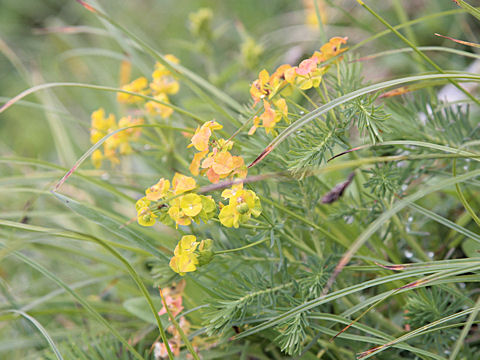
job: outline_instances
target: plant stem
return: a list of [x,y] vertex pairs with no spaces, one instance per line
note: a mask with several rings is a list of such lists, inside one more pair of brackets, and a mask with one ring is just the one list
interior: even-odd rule
[[215,255],[223,254],[228,253],[239,251],[255,246],[264,242],[268,240],[268,238],[265,238],[260,240],[249,244],[241,247],[239,248],[223,250],[215,252]]

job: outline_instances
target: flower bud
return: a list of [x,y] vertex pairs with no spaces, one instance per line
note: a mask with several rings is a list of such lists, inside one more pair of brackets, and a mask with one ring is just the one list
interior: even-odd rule
[[248,204],[244,202],[245,203],[242,203],[236,206],[236,210],[241,214],[244,214],[248,212],[249,210],[249,208]]

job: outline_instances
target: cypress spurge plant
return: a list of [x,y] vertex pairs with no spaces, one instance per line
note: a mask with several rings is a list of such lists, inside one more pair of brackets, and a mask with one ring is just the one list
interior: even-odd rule
[[[72,117],[87,131],[82,136],[71,129],[71,141],[56,141],[57,152],[76,153],[78,160],[63,167],[52,161],[10,155],[0,158],[2,195],[8,205],[0,218],[1,258],[10,273],[0,285],[3,296],[1,336],[17,340],[0,348],[7,357],[63,358],[180,359],[298,359],[476,359],[480,349],[478,327],[478,283],[480,267],[477,206],[479,104],[477,86],[480,75],[457,69],[454,61],[438,60],[426,52],[433,47],[418,46],[421,33],[412,26],[443,17],[461,18],[466,28],[477,25],[478,9],[458,0],[459,10],[444,10],[408,21],[408,5],[393,1],[385,16],[363,0],[352,11],[330,1],[305,1],[302,35],[313,32],[322,42],[302,43],[300,52],[290,51],[267,21],[258,40],[251,29],[238,22],[227,29],[213,8],[193,9],[188,18],[188,42],[179,42],[165,55],[161,46],[112,15],[96,2],[77,1],[107,29],[87,28],[89,33],[107,35],[123,51],[110,53],[120,71],[118,84],[63,82],[36,85],[5,101],[0,113],[28,104],[52,113],[51,104],[30,104],[25,97],[50,89],[100,94],[91,104],[76,96],[74,105],[83,109]],[[327,23],[330,15],[361,29],[358,35],[350,28],[340,27],[335,35]],[[19,72],[25,73],[13,50],[3,45],[0,49]],[[375,40],[393,50],[374,53],[362,46]],[[439,86],[457,91],[455,99],[439,96]],[[446,45],[475,45],[473,41],[459,41],[446,35]],[[380,26],[369,39],[361,22]],[[469,53],[438,46],[435,50],[462,56]],[[371,75],[373,69],[387,66],[383,80]],[[388,67],[388,56],[397,56],[405,64]],[[279,20],[274,17],[275,28],[289,32]],[[51,119],[53,134],[63,134]],[[225,34],[237,30],[238,42]],[[402,23],[394,26],[389,23],[395,15]],[[237,48],[232,57],[226,49]],[[445,35],[451,28],[437,29]]]

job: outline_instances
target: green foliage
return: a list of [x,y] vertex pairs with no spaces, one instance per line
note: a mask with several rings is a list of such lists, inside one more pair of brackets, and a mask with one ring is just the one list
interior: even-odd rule
[[[419,328],[447,316],[452,315],[462,310],[464,302],[453,294],[437,287],[419,289],[415,294],[408,297],[405,309],[405,313],[406,317],[405,322],[415,329]],[[443,351],[449,348],[454,340],[458,337],[460,330],[457,328],[447,328],[432,332],[426,334],[417,340],[429,345],[429,347]]]
[[[346,2],[314,1],[326,23],[312,27],[306,23],[315,9],[288,0],[228,2],[192,1],[181,7],[174,0],[123,2],[108,0],[80,2],[43,1],[30,4],[6,0],[0,17],[0,68],[5,69],[0,86],[1,103],[7,103],[0,119],[0,359],[57,359],[56,348],[64,359],[157,359],[151,345],[160,346],[161,336],[168,340],[176,359],[283,359],[291,358],[344,360],[353,358],[400,359],[476,360],[480,351],[478,324],[479,231],[475,216],[479,206],[479,140],[478,75],[467,69],[475,55],[469,47],[457,52],[458,43],[430,35],[436,32],[474,43],[478,10],[464,2],[432,2],[427,8],[393,0],[382,4],[380,14],[374,1],[354,6]],[[144,210],[157,216],[155,227],[140,227],[135,220],[135,203],[159,178],[172,179],[176,172],[187,175],[195,151],[189,145],[197,127],[213,119],[224,126],[211,135],[209,147],[229,138],[235,144],[231,152],[250,166],[244,188],[257,194],[263,211],[235,227],[223,227],[217,215],[229,201],[221,191],[231,188],[229,175],[215,185],[201,172],[192,191],[211,198],[189,225],[175,224],[169,213],[171,200],[162,199]],[[342,47],[350,49],[320,64],[321,81],[310,88],[301,82],[284,83],[273,95],[270,82],[261,98],[252,98],[248,90],[263,68],[271,75],[280,64],[298,65],[321,48],[324,34],[350,37]],[[149,84],[139,96],[144,103],[127,104],[116,101],[119,87],[142,75],[150,79],[156,62],[162,63],[181,88],[162,100],[153,98]],[[111,125],[97,144],[89,144],[90,114],[100,107],[120,117],[141,117],[144,123],[123,132]],[[89,161],[96,149],[106,150],[137,130],[142,134],[125,146],[116,166],[95,169]],[[268,133],[260,126],[252,136],[246,133],[265,111],[263,99],[271,103],[275,125]],[[170,261],[183,251],[197,262],[181,276]],[[174,109],[170,118],[144,111],[147,100]],[[205,249],[178,248],[180,238],[194,234]],[[331,201],[322,201],[348,179],[352,181]],[[242,215],[250,209],[245,203],[230,208]],[[280,114],[279,97],[286,99],[288,114]],[[175,54],[180,64],[169,63],[164,54]],[[401,96],[381,96],[400,87]],[[172,314],[165,313],[159,287]],[[385,19],[399,25],[400,34]]]

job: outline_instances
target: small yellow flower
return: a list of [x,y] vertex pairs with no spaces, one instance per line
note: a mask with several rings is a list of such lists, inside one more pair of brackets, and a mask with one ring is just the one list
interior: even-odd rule
[[191,177],[186,176],[179,173],[176,173],[172,181],[172,188],[175,195],[179,194],[192,190],[196,187],[196,180]]
[[260,201],[257,195],[252,190],[244,190],[242,184],[233,187],[222,192],[222,197],[229,199],[229,204],[223,207],[220,212],[219,217],[221,224],[227,227],[233,227],[238,228],[240,224],[247,222],[252,216],[257,217],[261,214],[261,208]]
[[213,243],[211,239],[208,239],[198,242],[194,235],[187,235],[182,237],[182,238],[177,245],[174,251],[174,255],[170,261],[170,267],[176,272],[183,276],[188,272],[192,272],[196,270],[198,266],[206,265],[210,262],[214,255],[212,249]]
[[157,216],[151,211],[150,206],[151,202],[145,197],[143,197],[136,202],[137,218],[138,223],[143,226],[152,226],[155,224]]
[[168,214],[173,221],[174,219],[176,226],[177,229],[179,225],[187,226],[190,225],[192,221],[190,217],[186,215],[185,214],[181,209],[180,206],[179,200],[178,198],[173,200],[170,203],[170,207],[168,211]]
[[239,183],[232,186],[232,188],[224,190],[221,195],[224,199],[229,199],[235,196],[236,196],[239,191],[243,190],[243,183]]
[[168,213],[172,220],[174,220],[178,229],[178,225],[190,225],[192,221],[199,222],[201,218],[205,223],[214,216],[215,216],[216,208],[215,202],[211,196],[206,196],[191,193],[172,199],[169,203],[170,207]]
[[184,214],[190,217],[193,217],[199,214],[202,209],[202,200],[200,196],[196,194],[191,193],[181,197],[180,203],[180,207]]
[[347,48],[341,48],[342,44],[346,44],[348,39],[347,37],[334,37],[329,40],[329,42],[325,44],[320,48],[320,52],[316,51],[311,58],[316,58],[319,62],[323,62],[328,60],[334,57],[347,50]]
[[199,244],[196,240],[196,237],[193,235],[186,235],[181,238],[174,251],[174,255],[170,262],[170,266],[173,270],[183,276],[187,272],[192,272],[196,270],[196,265],[198,265],[197,255],[194,252]]
[[170,187],[170,181],[163,178],[161,178],[157,183],[146,190],[146,199],[149,200],[153,201],[157,201],[165,197],[167,194]]
[[253,82],[250,88],[250,94],[254,101],[254,105],[256,105],[260,100],[264,98],[270,94],[271,90],[268,83],[270,79],[269,73],[264,68],[259,74],[259,75],[258,79]]
[[[284,64],[280,66],[279,66],[271,76],[269,82],[272,92],[271,96],[276,94],[280,89],[280,88],[284,87],[287,83],[286,75],[288,71],[291,71],[292,67],[292,66],[288,64]],[[282,89],[282,93],[286,92]]]
[[197,257],[193,254],[185,253],[180,255],[176,255],[171,258],[169,265],[173,271],[183,276],[188,272],[192,272],[196,270],[198,262]]
[[209,149],[209,140],[211,136],[212,132],[210,128],[202,126],[202,127],[197,128],[197,129],[191,140],[191,144],[188,147],[194,146],[196,150],[202,152]]
[[[140,77],[127,84],[122,86],[122,90],[138,93],[143,95],[147,95],[149,91],[148,88],[148,80],[144,77]],[[138,103],[144,100],[140,97],[125,93],[117,93],[117,101],[121,103],[131,104]]]
[[260,126],[260,121],[261,121],[260,117],[256,116],[255,116],[253,120],[253,124],[251,128],[249,129],[248,134],[249,135],[253,135]]
[[183,253],[193,253],[196,249],[198,245],[196,241],[196,237],[193,235],[186,235],[181,238],[181,239],[175,250],[175,255],[177,255]]
[[277,109],[272,108],[272,107],[268,101],[264,100],[264,112],[260,116],[253,119],[254,123],[250,129],[247,135],[253,135],[258,127],[260,127],[260,121],[262,121],[262,127],[264,127],[267,134],[274,131],[275,126],[281,119],[283,116],[288,122],[288,107],[284,98],[280,98],[274,102],[274,106],[275,105]]

